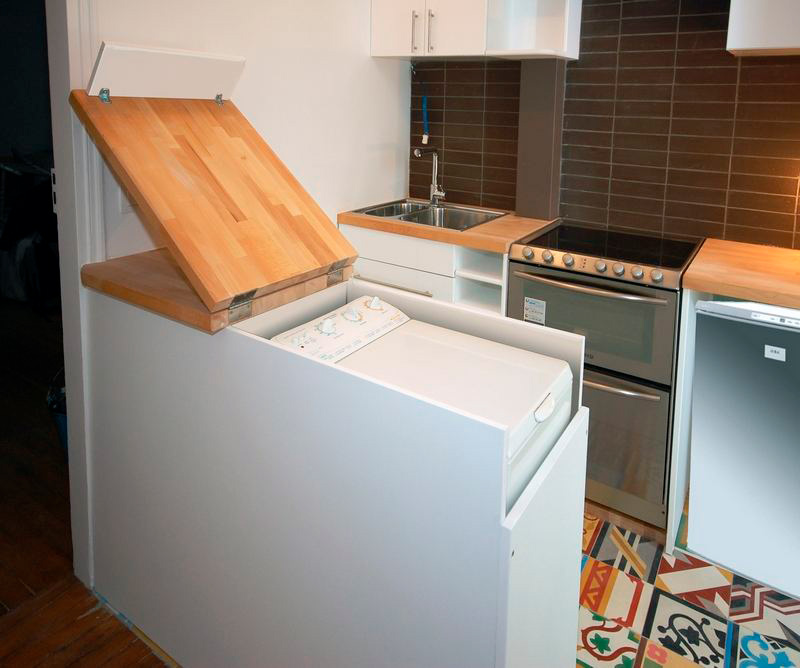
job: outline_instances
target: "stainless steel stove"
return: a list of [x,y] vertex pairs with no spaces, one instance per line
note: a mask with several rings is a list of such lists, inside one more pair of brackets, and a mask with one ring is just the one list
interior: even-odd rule
[[511,246],[507,313],[511,317],[584,335],[586,339],[583,403],[591,409],[587,496],[595,501],[658,526],[666,526],[666,506],[678,318],[682,275],[702,243],[561,224],[549,230],[532,236]]

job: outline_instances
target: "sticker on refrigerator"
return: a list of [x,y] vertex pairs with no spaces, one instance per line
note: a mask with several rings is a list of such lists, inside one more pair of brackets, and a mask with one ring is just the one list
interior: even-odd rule
[[524,302],[524,312],[523,316],[525,321],[534,323],[536,324],[545,325],[546,302],[545,301],[529,297],[525,297]]
[[786,361],[786,349],[780,347],[769,345],[764,345],[764,354],[765,358],[779,361],[784,362]]

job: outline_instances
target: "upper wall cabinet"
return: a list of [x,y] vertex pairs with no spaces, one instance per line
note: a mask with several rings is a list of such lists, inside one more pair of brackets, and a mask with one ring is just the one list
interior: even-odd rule
[[727,42],[727,49],[737,56],[782,55],[800,54],[800,2],[796,0],[769,0],[769,2],[755,2],[751,0],[732,0],[731,4]]
[[373,56],[422,59],[461,56],[484,56],[515,59],[538,58],[578,58],[582,0],[372,0],[371,51]]
[[406,57],[446,57],[484,54],[486,50],[486,18],[487,0],[372,0],[372,40],[371,52],[373,56]]

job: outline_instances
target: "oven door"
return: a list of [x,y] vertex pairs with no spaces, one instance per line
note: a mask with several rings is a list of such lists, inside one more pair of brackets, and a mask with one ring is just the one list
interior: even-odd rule
[[583,402],[590,410],[590,417],[586,496],[594,501],[660,527],[666,527],[666,513],[665,509],[667,462],[669,447],[669,426],[670,394],[664,391],[588,370],[584,372]]
[[666,385],[671,384],[678,296],[676,292],[600,279],[511,261],[509,275],[508,316],[586,336],[585,361],[589,364]]

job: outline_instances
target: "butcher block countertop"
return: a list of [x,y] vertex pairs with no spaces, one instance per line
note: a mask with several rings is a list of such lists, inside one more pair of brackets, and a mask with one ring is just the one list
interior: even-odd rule
[[713,239],[707,239],[684,275],[683,287],[693,290],[791,308],[800,308],[800,251],[782,248]]
[[[81,269],[82,284],[101,292],[203,331],[212,334],[234,323],[237,318],[227,309],[214,312],[209,311],[168,250],[163,248],[85,265]],[[353,273],[353,267],[349,266],[331,274],[315,277],[301,283],[294,284],[253,299],[243,317],[254,316],[321,290],[336,282],[347,280]]]
[[396,219],[378,217],[352,212],[339,213],[337,218],[338,224],[344,224],[452,244],[495,253],[508,253],[511,244],[552,224],[554,221],[522,217],[512,213],[503,216],[464,231],[460,231],[401,221]]

